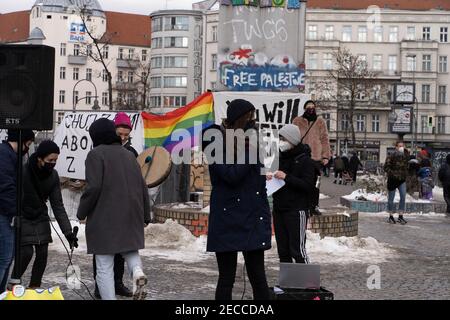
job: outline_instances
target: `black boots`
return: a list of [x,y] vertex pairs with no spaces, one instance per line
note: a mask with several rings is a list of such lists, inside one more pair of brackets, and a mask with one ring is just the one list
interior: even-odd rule
[[391,215],[390,214],[388,221],[389,223],[396,224],[396,222],[393,216]]
[[403,218],[403,215],[399,215],[397,222],[404,225],[405,224],[408,222]]

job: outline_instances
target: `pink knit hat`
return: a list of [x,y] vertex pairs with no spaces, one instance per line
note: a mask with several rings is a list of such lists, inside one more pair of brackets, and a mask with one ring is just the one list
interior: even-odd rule
[[114,123],[116,127],[120,126],[124,126],[130,128],[128,129],[132,129],[132,127],[130,119],[127,114],[123,112],[118,112],[120,113],[117,113],[114,119]]

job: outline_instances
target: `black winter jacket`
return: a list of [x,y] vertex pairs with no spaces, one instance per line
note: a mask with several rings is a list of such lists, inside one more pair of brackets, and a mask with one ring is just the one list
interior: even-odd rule
[[16,197],[17,189],[16,191],[17,169],[17,155],[8,142],[4,142],[0,144],[0,214],[11,218],[16,215]]
[[441,167],[438,174],[439,179],[444,187],[449,189],[450,185],[450,164],[446,163],[441,166]]
[[280,171],[283,171],[287,175],[285,179],[286,185],[273,194],[273,205],[274,211],[306,210],[310,208],[311,201],[315,187],[315,183],[317,176],[314,164],[307,150],[303,144],[300,144],[292,149],[285,152],[280,152]]

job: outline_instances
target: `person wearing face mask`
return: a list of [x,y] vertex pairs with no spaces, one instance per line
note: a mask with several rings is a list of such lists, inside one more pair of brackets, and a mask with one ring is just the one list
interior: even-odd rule
[[386,160],[384,166],[384,170],[387,175],[388,203],[389,221],[387,222],[395,224],[396,222],[394,218],[395,208],[394,201],[396,190],[398,189],[400,196],[399,208],[398,210],[399,214],[397,222],[403,224],[407,223],[403,216],[405,211],[406,191],[406,180],[408,173],[408,167],[409,155],[402,141],[398,141],[396,144],[396,148],[393,154],[389,155]]
[[14,270],[9,283],[13,285],[19,283],[33,256],[35,253],[35,258],[32,269],[31,279],[29,284],[29,288],[33,289],[41,287],[42,278],[46,268],[48,253],[48,246],[52,241],[50,220],[46,203],[48,199],[51,206],[55,217],[70,246],[78,247],[78,240],[74,234],[64,206],[61,193],[59,176],[56,170],[54,170],[60,151],[59,147],[52,141],[47,140],[40,143],[35,153],[30,156],[28,163],[24,166],[23,177],[23,198],[20,263],[20,270]]
[[22,137],[23,145],[20,147],[18,146],[19,134],[18,130],[9,129],[7,141],[3,141],[0,145],[0,294],[5,291],[9,273],[10,266],[13,260],[15,241],[15,231],[12,225],[13,219],[17,212],[17,153],[21,152],[26,155],[30,146],[33,142],[35,136],[33,130],[22,130]]
[[[314,161],[317,171],[320,173],[322,166],[326,166],[331,158],[331,150],[329,140],[328,132],[325,120],[321,117],[317,115],[315,102],[309,99],[304,106],[304,113],[302,116],[294,118],[293,124],[298,126],[302,135],[301,142],[309,146],[311,150],[311,157]],[[320,192],[318,187],[314,187],[314,195],[312,196],[311,211],[312,214],[320,215],[319,206],[318,208]],[[316,179],[316,180],[320,178],[320,174]]]
[[293,259],[297,263],[309,263],[309,259],[306,251],[306,237],[307,221],[309,216],[310,204],[310,199],[315,184],[316,176],[316,169],[310,155],[309,148],[305,147],[301,142],[301,133],[297,126],[292,124],[288,124],[281,128],[279,133],[280,137],[280,157],[279,170],[273,174],[266,175],[268,180],[272,179],[272,176],[285,181],[285,185],[273,194],[273,218],[278,254],[281,263],[292,263]]
[[[262,162],[258,159],[255,164],[251,162],[250,152],[255,151],[253,142],[249,139],[247,143],[242,143],[242,146],[237,145],[235,140],[227,141],[227,133],[237,135],[244,130],[254,130],[255,107],[248,101],[241,99],[237,99],[230,102],[227,111],[227,117],[221,126],[214,125],[203,132],[204,136],[209,130],[214,129],[222,139],[223,157],[214,162],[208,157],[209,169],[212,187],[208,231],[207,252],[215,252],[219,273],[215,296],[216,300],[231,300],[237,267],[238,253],[242,251],[245,262],[245,266],[253,291],[253,299],[258,300],[268,300],[270,296],[265,270],[264,257],[265,251],[271,248],[271,214],[265,186],[265,177],[261,174]],[[203,138],[203,145],[207,144]],[[226,159],[233,159],[232,163]]]

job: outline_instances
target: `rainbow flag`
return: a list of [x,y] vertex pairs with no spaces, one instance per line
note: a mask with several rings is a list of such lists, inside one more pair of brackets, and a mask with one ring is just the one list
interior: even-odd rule
[[[202,95],[187,105],[174,111],[161,115],[150,114],[142,111],[142,116],[144,128],[145,149],[154,146],[164,146],[170,153],[177,144],[182,143],[182,148],[191,148],[198,145],[199,135],[204,128],[211,126],[214,122],[213,99],[212,93],[208,92]],[[190,139],[179,141],[172,141],[172,132],[177,129],[184,129],[190,132]]]

